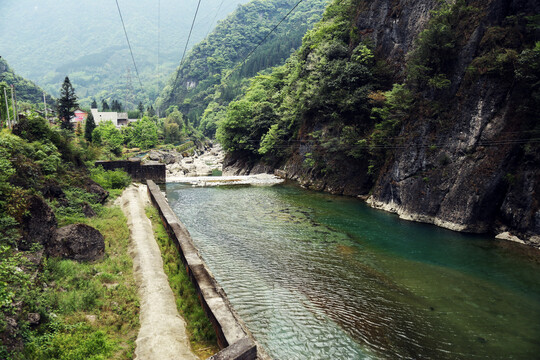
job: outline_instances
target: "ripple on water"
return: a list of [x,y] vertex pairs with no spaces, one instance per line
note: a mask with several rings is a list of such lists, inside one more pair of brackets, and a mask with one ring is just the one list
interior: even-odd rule
[[[186,225],[206,262],[226,292],[232,304],[257,339],[274,359],[325,359],[406,358],[443,359],[468,358],[502,358],[513,353],[508,344],[520,346],[521,354],[532,354],[540,348],[533,343],[540,333],[540,328],[534,320],[540,313],[540,286],[532,280],[537,287],[532,297],[510,291],[482,275],[496,270],[490,262],[482,259],[486,250],[466,242],[452,234],[396,222],[395,218],[383,217],[377,211],[361,212],[348,200],[321,195],[288,188],[192,189],[174,185],[166,188],[171,206]],[[436,247],[432,241],[433,236],[439,237],[440,248]],[[477,266],[478,261],[483,261],[489,270]],[[453,256],[440,257],[445,251]],[[520,303],[519,309],[507,309]],[[516,288],[524,285],[516,280]]]

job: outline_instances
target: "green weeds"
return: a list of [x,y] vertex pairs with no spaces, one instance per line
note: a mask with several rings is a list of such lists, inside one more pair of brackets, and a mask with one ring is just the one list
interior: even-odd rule
[[151,206],[146,207],[146,213],[152,222],[155,236],[160,248],[163,260],[165,273],[168,275],[170,285],[176,298],[177,308],[186,321],[192,348],[196,354],[202,358],[208,357],[219,351],[214,330],[199,301],[197,293],[194,286],[188,276],[179,256],[178,251],[170,238],[161,222],[157,210]]
[[120,208],[116,207],[104,207],[98,216],[90,219],[83,218],[77,219],[96,228],[104,235],[106,243],[106,251],[103,259],[93,263],[81,263],[69,260],[50,259],[44,263],[44,275],[48,283],[43,296],[51,311],[44,314],[44,321],[35,331],[27,332],[23,357],[12,357],[16,359],[60,359],[64,360],[87,359],[132,359],[135,347],[135,341],[139,326],[138,312],[139,308],[136,284],[133,277],[132,260],[128,254],[129,234],[126,220]]
[[123,189],[131,183],[131,177],[125,172],[121,170],[110,171],[106,171],[100,166],[91,169],[90,172],[91,173],[90,177],[96,182],[106,189]]

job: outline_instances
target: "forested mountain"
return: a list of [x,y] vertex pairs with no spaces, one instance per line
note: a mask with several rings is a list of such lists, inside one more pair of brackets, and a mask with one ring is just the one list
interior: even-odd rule
[[540,3],[523,0],[503,2],[492,0],[483,2],[459,0],[454,3],[441,3],[437,1],[335,0],[327,9],[320,23],[304,37],[301,48],[271,74],[256,76],[245,96],[229,105],[217,131],[218,139],[229,153],[228,172],[246,173],[279,169],[283,175],[298,180],[307,187],[341,194],[366,196],[370,205],[398,213],[403,218],[432,223],[459,231],[499,233],[508,239],[515,235],[532,244],[540,245],[540,151],[538,110],[540,106]]
[[286,14],[293,8],[297,1],[287,0],[255,0],[240,7],[225,20],[221,22],[209,36],[194,47],[163,90],[157,105],[164,109],[176,105],[191,121],[198,123],[204,114],[202,128],[208,136],[212,136],[215,129],[215,121],[222,115],[226,105],[242,92],[242,81],[256,74],[257,72],[284,62],[294,50],[300,46],[303,35],[318,20],[327,4],[327,0],[314,0],[301,3],[266,40],[241,66],[231,73],[239,64]]
[[[0,2],[0,53],[19,74],[37,83],[50,93],[56,95],[65,76],[69,76],[83,104],[88,106],[92,98],[127,101],[136,106],[140,100],[147,103],[156,99],[160,72],[162,85],[181,58],[197,5],[196,1],[161,0],[119,1],[122,13],[142,83],[142,90],[137,78],[128,48],[115,1],[105,0],[96,0],[84,3],[65,0],[45,0],[37,2],[30,0],[9,0]],[[219,20],[234,10],[237,5],[248,0],[208,0],[201,3],[188,49],[206,36]],[[160,66],[158,70],[158,16],[160,27]],[[126,91],[129,77],[133,91]],[[161,6],[158,15],[158,2]]]
[[[14,85],[16,92],[17,102],[26,102],[34,104],[39,104],[43,103],[44,90],[31,81],[25,79],[14,72],[9,66],[6,60],[0,57],[0,83],[4,82],[9,86]],[[54,103],[52,97],[48,94],[46,94],[46,101],[51,107]]]

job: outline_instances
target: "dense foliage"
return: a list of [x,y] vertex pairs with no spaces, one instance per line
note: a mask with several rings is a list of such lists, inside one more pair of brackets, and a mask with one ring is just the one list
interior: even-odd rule
[[245,96],[229,105],[226,111],[226,118],[218,124],[217,138],[228,151],[245,153],[249,157],[260,157],[273,165],[290,156],[300,132],[300,124],[306,123],[300,148],[308,166],[316,166],[318,171],[334,171],[336,166],[346,157],[360,157],[362,153],[358,140],[367,135],[373,124],[369,95],[380,86],[377,80],[381,72],[374,58],[373,51],[368,43],[359,42],[357,37],[351,37],[356,1],[333,2],[326,11],[321,22],[305,35],[301,48],[282,66],[276,68],[268,75],[260,75],[254,78]]
[[[121,210],[103,207],[98,196],[87,191],[86,184],[91,183],[90,176],[112,192],[114,188],[122,188],[132,181],[124,172],[106,172],[101,169],[92,169],[91,174],[83,166],[84,161],[92,160],[94,154],[91,148],[80,145],[70,132],[51,127],[44,119],[35,113],[29,113],[10,131],[4,128],[0,133],[0,359],[77,359],[82,357],[107,358],[113,356],[126,359],[132,356],[138,323],[136,288],[132,273],[131,259],[127,253],[129,233]],[[44,258],[42,243],[25,243],[24,227],[27,222],[31,204],[37,197],[52,209],[59,226],[75,223],[87,223],[101,231],[106,239],[108,256],[104,260],[91,264],[81,264],[68,260]],[[83,314],[99,314],[99,322],[86,322]],[[106,285],[119,280],[123,282],[112,292]],[[87,211],[95,212],[95,217],[88,218]]]
[[419,36],[405,66],[405,83],[388,81],[394,76],[383,59],[379,59],[369,36],[362,36],[355,27],[356,14],[365,3],[360,0],[335,0],[328,6],[321,21],[303,37],[302,46],[282,65],[265,74],[253,78],[246,93],[226,106],[211,103],[204,114],[201,126],[213,129],[218,124],[216,136],[227,151],[254,162],[262,161],[277,167],[293,157],[300,158],[306,171],[319,178],[343,173],[345,167],[360,169],[362,173],[374,174],[398,146],[398,135],[413,113],[442,118],[451,116],[448,106],[460,85],[465,86],[480,76],[502,76],[520,92],[530,88],[533,97],[520,99],[520,108],[529,119],[535,116],[529,111],[538,105],[538,43],[534,42],[534,32],[538,27],[538,18],[524,16],[508,17],[501,26],[488,28],[480,44],[480,54],[472,60],[462,84],[456,72],[459,61],[457,55],[478,24],[483,13],[463,0],[443,4],[431,14],[431,19]]
[[177,106],[182,113],[186,115],[189,121],[198,125],[202,118],[204,125],[200,128],[208,136],[213,136],[216,120],[222,115],[221,110],[242,91],[242,80],[252,76],[260,71],[283,62],[301,43],[302,36],[319,18],[328,0],[319,0],[301,3],[270,37],[249,58],[244,64],[240,63],[297,2],[290,0],[257,0],[239,7],[237,11],[220,23],[208,37],[193,48],[163,91],[157,102],[159,107]]

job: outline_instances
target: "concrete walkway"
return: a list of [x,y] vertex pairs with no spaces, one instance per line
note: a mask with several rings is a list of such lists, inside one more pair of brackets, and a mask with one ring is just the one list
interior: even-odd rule
[[124,192],[120,201],[124,212],[127,218],[131,236],[131,245],[130,252],[134,261],[134,269],[139,288],[140,306],[140,320],[141,326],[136,343],[135,358],[141,360],[198,359],[191,351],[185,328],[185,322],[177,310],[174,296],[168,282],[168,278],[164,272],[160,250],[155,240],[151,223],[145,213],[145,206],[149,204],[146,185],[131,185]]

